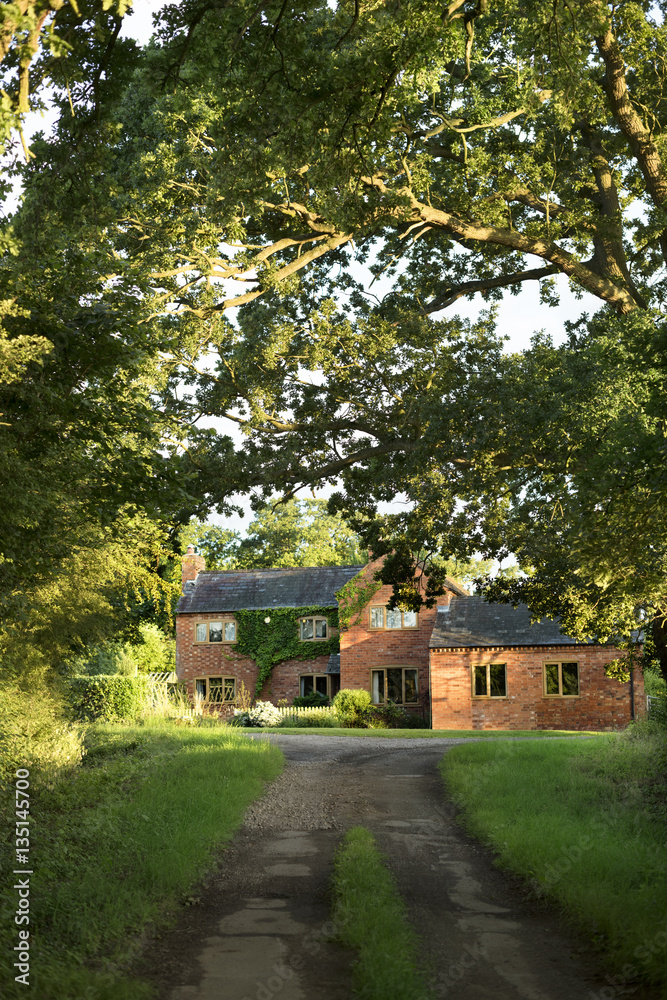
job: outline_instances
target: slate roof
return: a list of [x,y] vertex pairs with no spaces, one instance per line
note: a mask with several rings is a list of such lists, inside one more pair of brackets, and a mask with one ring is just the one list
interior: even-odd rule
[[472,595],[465,597],[453,597],[448,609],[438,611],[430,642],[430,648],[441,648],[521,646],[584,645],[591,643],[572,638],[561,633],[558,622],[546,618],[534,624],[530,624],[530,613],[527,606],[519,605],[516,609],[510,605],[489,603],[479,596]]
[[315,606],[338,607],[335,592],[360,572],[363,566],[318,567],[215,572],[201,572],[194,583],[187,585],[177,607],[177,613],[223,613],[246,609],[259,610],[282,607],[300,607]]

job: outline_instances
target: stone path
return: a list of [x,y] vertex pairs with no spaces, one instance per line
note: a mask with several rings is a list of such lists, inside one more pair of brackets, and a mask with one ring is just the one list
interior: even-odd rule
[[595,956],[562,928],[557,915],[529,896],[519,881],[495,868],[487,851],[465,835],[455,821],[455,809],[446,801],[436,763],[456,739],[389,740],[378,738],[273,735],[289,760],[285,771],[248,813],[245,823],[179,927],[156,944],[154,954],[136,974],[153,979],[162,1000],[351,1000],[350,966],[353,956],[330,940],[329,883],[334,851],[346,829],[359,823],[371,828],[389,861],[423,944],[422,962],[436,997],[469,1000],[615,1000],[630,996],[650,1000],[654,995],[629,985],[612,986],[596,966]]

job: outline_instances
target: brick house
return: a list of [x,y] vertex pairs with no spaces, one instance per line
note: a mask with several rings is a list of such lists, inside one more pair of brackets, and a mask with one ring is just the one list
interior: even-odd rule
[[[575,640],[561,633],[556,622],[545,619],[532,625],[527,607],[490,604],[448,579],[437,607],[413,612],[388,609],[391,586],[378,586],[373,578],[379,562],[361,566],[205,572],[203,559],[190,548],[183,558],[183,595],[177,609],[177,675],[186,685],[191,699],[198,695],[224,714],[232,711],[241,682],[253,694],[260,671],[255,659],[237,649],[240,618],[250,609],[270,628],[272,610],[293,609],[294,655],[275,664],[260,696],[274,702],[317,691],[332,697],[340,687],[368,689],[375,704],[395,703],[430,718],[433,729],[610,729],[628,724],[644,701],[641,674],[623,684],[604,676],[604,666],[619,653],[613,646]],[[337,632],[338,613],[345,614],[345,626]]]

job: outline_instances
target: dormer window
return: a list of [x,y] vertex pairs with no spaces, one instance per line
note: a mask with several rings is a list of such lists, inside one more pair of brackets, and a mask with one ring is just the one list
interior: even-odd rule
[[324,618],[316,617],[300,618],[300,637],[301,641],[321,641],[328,639],[328,621]]

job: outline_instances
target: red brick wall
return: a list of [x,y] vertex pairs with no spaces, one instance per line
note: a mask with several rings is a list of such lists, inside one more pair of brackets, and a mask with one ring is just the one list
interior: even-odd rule
[[[575,647],[448,651],[432,651],[431,668],[432,727],[440,729],[530,729],[607,730],[627,725],[631,721],[630,706],[630,683],[621,684],[604,676],[604,665],[610,661],[614,652],[612,647]],[[543,692],[543,663],[569,660],[579,662],[580,696],[571,698],[546,697]],[[507,698],[473,699],[471,691],[471,666],[485,663],[505,663],[507,667]],[[645,700],[642,675],[634,672],[635,715],[642,713]]]
[[[437,607],[419,610],[417,629],[370,629],[370,606],[386,605],[392,594],[392,587],[387,585],[378,590],[361,613],[353,618],[350,627],[341,633],[340,643],[341,657],[341,688],[362,688],[370,691],[372,668],[396,665],[417,667],[421,707],[426,710],[429,703],[428,679],[429,656],[429,643],[437,612]],[[370,579],[379,566],[379,561],[366,566],[360,576]],[[438,599],[439,606],[447,606],[452,595],[448,592]]]
[[[206,614],[180,614],[176,620],[176,671],[178,680],[186,684],[189,699],[194,700],[194,682],[197,677],[216,676],[235,677],[238,689],[242,682],[253,697],[258,676],[258,669],[254,660],[237,652],[234,644],[220,643],[207,643],[195,644],[194,639],[194,625],[199,622],[227,620],[233,616],[210,613]],[[309,673],[325,673],[328,662],[328,653],[320,656],[315,655],[309,660],[288,660],[276,665],[260,696],[260,700],[268,700],[274,703],[284,698],[290,701],[299,694],[299,675]]]

